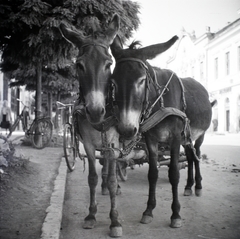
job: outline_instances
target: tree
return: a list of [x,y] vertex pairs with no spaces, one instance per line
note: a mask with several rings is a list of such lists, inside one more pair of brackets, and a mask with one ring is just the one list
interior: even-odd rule
[[63,39],[59,32],[58,27],[61,21],[65,21],[70,26],[74,26],[84,31],[86,35],[91,34],[97,31],[104,31],[108,25],[114,13],[121,15],[121,29],[119,35],[123,41],[131,37],[132,31],[137,29],[139,22],[138,14],[139,10],[139,5],[133,1],[110,0],[65,0],[60,1],[54,0],[17,0],[13,1],[3,0],[0,6],[0,50],[2,53],[2,59],[1,68],[3,72],[7,72],[16,81],[11,85],[22,84],[26,85],[29,89],[35,86],[36,94],[36,118],[41,110],[41,97],[42,85],[47,88],[49,85],[59,87],[70,74],[72,81],[69,85],[72,85],[75,80],[72,65],[72,60],[77,53],[77,49]]

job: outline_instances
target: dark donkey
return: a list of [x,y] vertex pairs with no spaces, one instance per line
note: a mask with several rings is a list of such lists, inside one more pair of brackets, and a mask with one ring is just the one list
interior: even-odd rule
[[[106,125],[106,118],[108,114],[106,104],[111,73],[110,66],[112,63],[111,55],[109,53],[109,47],[116,35],[119,29],[119,18],[116,14],[105,33],[96,33],[92,36],[84,36],[82,32],[78,30],[74,30],[67,27],[63,24],[60,25],[60,30],[62,34],[67,40],[75,45],[79,50],[79,54],[76,60],[76,65],[80,88],[80,106],[77,104],[75,109],[77,113],[75,115],[77,126],[77,131],[84,146],[88,158],[89,170],[88,182],[90,190],[90,200],[89,213],[85,220],[83,227],[87,229],[95,227],[96,221],[95,216],[97,212],[96,195],[96,188],[98,181],[98,176],[96,170],[96,164],[95,151],[100,150],[109,143],[113,143],[118,147],[119,140],[115,127],[104,128],[103,124]],[[116,160],[110,160],[108,167],[110,168],[107,180],[111,199],[115,199],[117,182],[115,177],[116,171]],[[111,203],[111,213],[114,211],[115,203]],[[108,181],[114,181],[114,185]],[[114,226],[115,221],[111,223]],[[112,171],[114,175],[110,175]]]
[[[115,90],[115,98],[118,108],[118,112],[117,116],[119,121],[118,128],[119,133],[128,139],[135,137],[139,132],[143,132],[148,150],[149,156],[149,170],[148,174],[149,186],[149,196],[146,209],[141,220],[142,223],[150,223],[153,217],[152,211],[156,205],[156,201],[155,194],[158,175],[157,161],[158,157],[158,147],[169,147],[171,159],[169,170],[169,180],[172,186],[172,191],[173,197],[172,206],[171,227],[181,227],[180,206],[178,197],[179,170],[178,165],[180,146],[184,145],[188,163],[188,178],[185,190],[185,195],[189,195],[194,182],[193,175],[193,161],[195,164],[196,174],[195,178],[196,182],[196,195],[199,195],[202,188],[201,182],[202,178],[200,172],[198,156],[200,158],[200,147],[203,141],[205,132],[208,128],[210,124],[212,112],[211,105],[208,94],[204,87],[194,79],[190,78],[179,79],[176,74],[169,70],[165,70],[153,67],[145,60],[152,59],[172,45],[178,39],[176,36],[163,45],[158,44],[138,49],[131,47],[128,49],[123,49],[120,41],[117,36],[111,46],[112,53],[116,60],[116,65],[112,76],[112,80]],[[195,141],[194,148],[192,142]]]

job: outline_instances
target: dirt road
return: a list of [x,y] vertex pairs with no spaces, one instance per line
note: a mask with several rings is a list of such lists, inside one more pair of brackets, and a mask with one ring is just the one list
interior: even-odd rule
[[[141,167],[136,166],[134,170],[129,169],[127,182],[121,184],[122,190],[122,194],[118,196],[118,206],[120,218],[123,228],[123,239],[137,239],[150,238],[172,239],[176,238],[193,239],[205,238],[208,239],[240,239],[240,162],[239,158],[240,152],[240,148],[237,144],[235,139],[232,141],[237,145],[226,145],[230,142],[228,138],[216,142],[215,138],[208,139],[202,149],[202,153],[207,155],[208,159],[203,161],[201,165],[203,180],[203,194],[201,198],[194,195],[189,197],[182,196],[186,180],[187,173],[187,169],[181,169],[181,178],[179,186],[179,197],[181,205],[181,215],[183,222],[182,228],[175,229],[169,228],[171,212],[171,189],[168,179],[168,168],[164,167],[160,168],[157,189],[157,206],[154,210],[154,219],[150,224],[144,225],[139,222],[142,214],[146,207],[148,191],[148,183],[147,178],[148,164]],[[62,223],[61,239],[72,238],[88,238],[95,239],[109,238],[109,229],[110,221],[109,217],[110,203],[109,196],[102,196],[100,187],[101,179],[99,178],[97,194],[98,208],[97,218],[98,224],[93,230],[86,230],[82,228],[83,219],[88,214],[89,200],[89,191],[87,182],[88,168],[83,174],[83,167],[80,161],[73,173],[68,174]],[[100,165],[97,172],[100,176]],[[210,146],[209,142],[215,142]]]

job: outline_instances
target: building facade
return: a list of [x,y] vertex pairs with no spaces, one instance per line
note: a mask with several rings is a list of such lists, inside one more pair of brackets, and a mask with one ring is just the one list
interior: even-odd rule
[[180,77],[190,76],[199,81],[208,90],[211,100],[217,99],[217,102],[213,108],[212,124],[209,130],[221,133],[225,132],[236,133],[240,131],[240,18],[229,24],[222,29],[215,33],[211,32],[209,27],[206,28],[206,33],[197,39],[194,33],[190,34],[183,29],[182,34],[170,58],[167,62],[167,68],[174,70]]

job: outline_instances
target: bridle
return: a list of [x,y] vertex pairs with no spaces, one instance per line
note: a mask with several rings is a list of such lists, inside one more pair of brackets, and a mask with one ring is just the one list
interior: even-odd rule
[[[99,46],[105,49],[106,50],[108,50],[108,46],[104,44],[98,43],[88,42],[90,43],[86,43],[82,45],[79,49],[79,51],[84,50],[82,49],[90,46],[96,47],[94,46]],[[80,84],[79,85],[79,99],[81,103],[82,101],[85,106],[85,100],[83,96],[82,90]],[[77,59],[76,62],[77,63],[81,60]]]
[[[117,59],[116,64],[123,62],[130,61],[137,62],[141,64],[146,71],[146,76],[147,74],[146,80],[146,84],[145,97],[143,105],[142,113],[141,118],[141,122],[140,124],[149,117],[155,105],[160,101],[161,107],[162,108],[164,107],[163,96],[166,90],[168,90],[168,86],[172,79],[174,75],[176,76],[178,80],[181,87],[182,93],[183,107],[183,111],[187,110],[186,109],[186,104],[184,92],[184,87],[180,78],[172,71],[172,72],[165,86],[161,86],[158,84],[156,74],[152,66],[147,62],[145,62],[137,58],[134,58],[129,57],[125,58]],[[150,84],[151,82],[155,89],[158,94],[158,96],[154,102],[149,106],[149,100],[148,100],[150,89]]]
[[[116,117],[113,115],[109,115],[111,116],[107,116],[103,122],[95,125],[92,125],[94,128],[102,133],[102,141],[105,148],[106,146],[107,141],[106,138],[106,131],[112,126],[116,124]],[[106,45],[100,43],[96,43],[90,42],[91,43],[86,43],[82,45],[79,49],[80,52],[83,48],[85,48],[90,46],[94,46],[92,47],[98,46],[104,48],[107,52],[109,47]],[[81,85],[79,83],[79,102],[81,102],[84,106],[85,109],[85,100],[83,96]],[[77,59],[76,61],[76,63],[81,60]],[[107,94],[107,102],[109,97]],[[106,107],[107,105],[109,103],[106,103]],[[82,112],[78,112],[81,114],[82,114]],[[108,89],[108,93],[109,95],[109,91]],[[109,56],[111,56],[110,53]],[[109,86],[108,87],[109,89]],[[107,112],[107,109],[106,110]]]
[[[162,96],[165,91],[168,88],[165,86],[162,91],[161,88],[163,87],[161,86],[157,83],[156,74],[154,70],[148,62],[145,62],[137,58],[126,57],[128,58],[123,58],[116,60],[116,65],[123,62],[129,61],[138,62],[146,71],[146,75],[147,75],[146,79],[145,96],[145,100],[144,98],[142,113],[140,119],[141,117],[141,123],[147,118],[148,118],[152,110],[155,105],[160,99],[162,106],[163,102]],[[155,88],[155,89],[160,95],[153,104],[149,107],[149,97],[150,87],[150,83],[152,83]],[[172,78],[173,74],[171,77]]]

